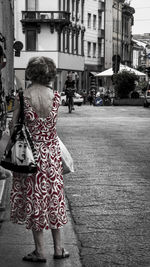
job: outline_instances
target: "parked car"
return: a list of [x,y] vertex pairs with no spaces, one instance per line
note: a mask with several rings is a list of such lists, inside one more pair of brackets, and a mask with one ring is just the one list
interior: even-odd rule
[[150,90],[147,90],[145,94],[144,105],[144,107],[149,107],[150,105]]
[[[74,104],[75,105],[81,106],[82,105],[84,100],[82,96],[80,94],[76,93],[75,93],[73,98]],[[66,101],[66,97],[65,92],[61,92],[61,103],[63,106],[67,105]]]

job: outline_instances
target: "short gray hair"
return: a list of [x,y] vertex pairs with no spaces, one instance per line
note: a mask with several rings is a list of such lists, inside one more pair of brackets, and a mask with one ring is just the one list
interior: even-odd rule
[[48,84],[52,81],[53,81],[56,75],[56,66],[54,62],[51,58],[40,56],[42,57],[34,57],[29,60],[26,70],[26,78],[30,80],[31,82],[35,82],[43,85],[47,85]]

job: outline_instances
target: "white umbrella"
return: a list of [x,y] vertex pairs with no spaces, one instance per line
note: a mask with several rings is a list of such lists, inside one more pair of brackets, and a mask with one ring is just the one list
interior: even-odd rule
[[[125,65],[120,64],[120,68],[119,72],[123,71],[124,70],[134,73],[139,76],[146,76],[146,74],[139,71],[137,71],[137,70]],[[111,68],[107,70],[106,70],[95,75],[95,76],[100,77],[100,76],[103,77],[112,76],[114,74],[112,68]]]

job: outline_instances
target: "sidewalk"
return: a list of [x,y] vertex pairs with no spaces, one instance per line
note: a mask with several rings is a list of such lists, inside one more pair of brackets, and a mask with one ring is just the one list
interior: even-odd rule
[[[9,212],[10,214],[9,205],[9,198],[11,186],[12,177],[11,177],[10,173],[6,173],[4,169],[0,169],[0,256],[1,254],[0,261],[0,266],[5,267],[14,267],[18,266],[23,267],[29,266],[28,267],[35,265],[48,267],[81,267],[80,259],[79,255],[78,244],[72,223],[69,209],[67,207],[68,220],[69,220],[62,233],[64,243],[64,247],[69,251],[70,255],[68,259],[57,260],[53,260],[53,244],[50,230],[44,232],[45,249],[47,261],[46,263],[39,263],[35,264],[35,263],[26,262],[22,261],[22,257],[27,254],[34,250],[34,244],[31,231],[26,230],[24,225],[20,225],[12,224],[9,219]],[[7,142],[8,135],[6,131],[6,136],[3,136],[3,138],[0,142],[0,156],[1,156]]]
[[[14,267],[18,266],[23,267],[29,266],[28,267],[35,265],[35,263],[26,262],[22,261],[22,257],[27,254],[34,250],[34,243],[32,237],[31,231],[26,230],[24,226],[20,225],[12,224],[9,220],[9,196],[11,184],[11,179],[7,179],[8,192],[6,200],[6,210],[3,219],[4,220],[1,225],[0,232],[0,266],[5,267]],[[80,267],[82,266],[80,262],[78,246],[77,241],[72,224],[70,214],[68,208],[67,211],[69,221],[65,227],[63,232],[62,232],[64,244],[65,248],[70,252],[70,257],[67,259],[57,260],[53,260],[53,244],[50,230],[44,232],[45,248],[46,255],[47,261],[46,263],[37,263],[38,266],[53,267]]]
[[[3,200],[5,188],[6,180],[7,178],[11,177],[11,172],[10,172],[6,170],[0,166],[0,210],[1,212],[4,208],[3,203],[4,201]],[[8,125],[10,118],[11,120],[12,114],[13,113],[8,113],[7,118],[7,123],[5,132],[4,132],[2,137],[0,141],[0,161],[1,159],[1,158],[3,154],[7,143],[9,138],[9,134]]]

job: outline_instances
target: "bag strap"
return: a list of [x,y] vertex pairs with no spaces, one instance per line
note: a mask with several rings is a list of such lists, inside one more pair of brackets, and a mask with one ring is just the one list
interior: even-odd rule
[[17,133],[21,131],[19,130],[22,130],[24,123],[24,101],[23,94],[23,90],[21,87],[18,92],[18,94],[20,102],[20,110],[18,120],[16,126],[15,128],[14,126],[14,130],[11,136],[11,144],[13,145],[16,140]]
[[18,120],[18,121],[22,126],[24,123],[24,99],[23,95],[23,91],[22,87],[19,91],[19,95],[20,105],[20,112]]

